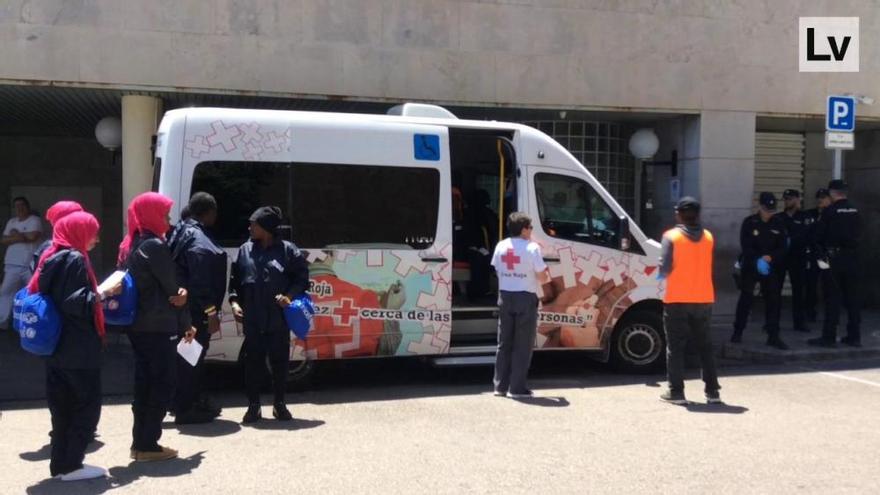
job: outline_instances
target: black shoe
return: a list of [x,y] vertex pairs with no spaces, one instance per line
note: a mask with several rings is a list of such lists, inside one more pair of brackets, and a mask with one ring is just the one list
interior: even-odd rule
[[196,408],[202,411],[205,411],[213,415],[215,418],[221,416],[222,408],[215,406],[212,402],[207,399],[203,399],[197,403]]
[[780,350],[789,350],[789,346],[782,341],[781,339],[777,338],[772,338],[767,340],[767,345],[776,348]]
[[534,395],[532,391],[528,389],[518,392],[508,391],[506,397],[514,399],[525,399],[532,398]]
[[668,391],[663,394],[660,397],[661,400],[672,404],[679,405],[684,405],[688,403],[683,392],[676,392]]
[[837,347],[833,340],[828,340],[822,337],[807,339],[807,344],[811,346],[831,348]]
[[274,418],[279,421],[289,421],[293,419],[292,415],[284,403],[276,403],[273,407],[272,413]]
[[732,335],[730,339],[731,344],[732,343],[741,343],[742,341],[742,333],[738,331],[735,331]]
[[250,405],[242,421],[243,424],[251,424],[256,422],[262,419],[261,409],[260,405]]
[[840,343],[846,345],[853,347],[860,347],[862,346],[859,340],[848,338],[850,337],[845,337],[840,339]]
[[194,408],[179,414],[175,418],[175,424],[180,425],[209,423],[214,420],[215,417],[211,412],[196,408]]
[[714,390],[710,391],[706,391],[705,394],[706,400],[708,404],[722,404],[723,402],[720,397],[720,394],[718,390]]

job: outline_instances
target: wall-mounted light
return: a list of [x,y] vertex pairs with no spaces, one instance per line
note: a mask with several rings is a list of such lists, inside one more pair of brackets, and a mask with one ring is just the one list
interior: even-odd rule
[[629,141],[629,149],[633,156],[642,161],[642,165],[665,166],[671,166],[671,174],[673,177],[677,176],[677,151],[673,150],[671,154],[671,160],[667,161],[654,161],[650,159],[657,153],[659,146],[659,139],[653,129],[648,128],[644,128],[636,131],[631,137]]
[[115,117],[105,117],[98,122],[95,128],[95,136],[98,142],[105,148],[111,151],[115,151],[120,148],[122,140],[122,132],[120,119]]

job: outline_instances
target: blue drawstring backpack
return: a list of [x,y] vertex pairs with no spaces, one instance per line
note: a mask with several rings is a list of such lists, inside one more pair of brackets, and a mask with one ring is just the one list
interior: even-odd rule
[[28,294],[26,287],[15,294],[14,328],[19,332],[21,347],[28,352],[41,356],[49,356],[53,354],[60,338],[61,326],[60,316],[51,299],[40,293]]
[[129,271],[125,273],[122,283],[122,291],[120,294],[107,298],[102,303],[106,323],[115,326],[125,326],[132,325],[135,319],[136,313],[138,295],[134,280]]
[[315,307],[308,293],[303,295],[294,299],[288,307],[284,309],[284,317],[288,327],[295,336],[300,339],[305,339],[311,329],[313,316],[315,313]]

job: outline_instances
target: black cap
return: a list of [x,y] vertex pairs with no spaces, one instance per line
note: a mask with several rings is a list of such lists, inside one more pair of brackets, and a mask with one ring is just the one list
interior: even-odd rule
[[819,188],[816,192],[816,196],[815,194],[816,199],[824,198],[829,196],[829,192],[828,189],[824,188]]
[[828,187],[829,190],[844,191],[848,191],[848,185],[844,180],[836,179],[829,182]]
[[777,204],[777,200],[775,196],[772,192],[761,192],[759,198],[759,204],[765,209],[771,211],[775,211]]
[[261,227],[274,235],[282,221],[282,217],[280,208],[273,206],[265,206],[256,209],[250,217],[249,221],[257,223]]
[[798,190],[792,189],[786,189],[783,193],[783,199],[794,198],[800,198],[800,193]]
[[701,207],[699,201],[693,197],[689,196],[685,196],[678,201],[674,208],[676,212],[690,211],[694,211],[699,212]]

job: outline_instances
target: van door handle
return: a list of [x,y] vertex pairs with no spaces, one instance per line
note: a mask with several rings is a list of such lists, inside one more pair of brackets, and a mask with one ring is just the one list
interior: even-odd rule
[[543,259],[545,263],[559,263],[561,262],[561,258],[545,257]]
[[423,257],[422,256],[421,261],[428,263],[444,263],[448,262],[448,259],[443,257]]

